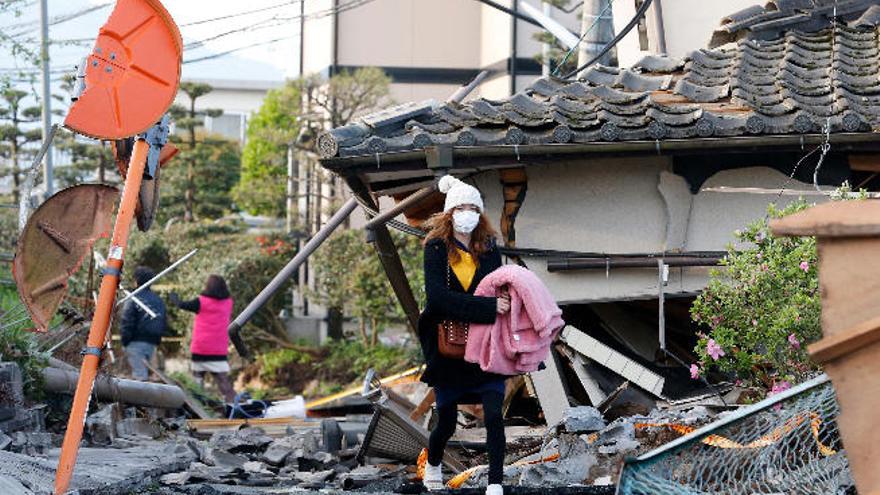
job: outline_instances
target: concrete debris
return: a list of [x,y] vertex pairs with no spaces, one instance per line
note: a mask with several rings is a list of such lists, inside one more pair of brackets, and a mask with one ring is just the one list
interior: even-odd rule
[[604,429],[606,425],[605,421],[598,409],[588,406],[570,407],[565,413],[563,417],[561,427],[563,431],[570,433],[596,432]]
[[52,435],[46,432],[19,432],[12,433],[11,440],[9,447],[10,451],[31,456],[42,455],[51,449],[53,444]]
[[558,447],[559,457],[558,461],[525,466],[516,485],[523,486],[565,486],[573,484],[582,484],[589,474],[591,468],[598,463],[595,453],[591,451],[590,446],[579,435],[565,434],[560,434],[558,438]]

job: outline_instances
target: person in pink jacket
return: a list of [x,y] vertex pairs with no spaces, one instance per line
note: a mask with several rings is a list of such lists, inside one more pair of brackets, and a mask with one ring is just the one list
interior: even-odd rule
[[190,349],[192,361],[192,371],[199,384],[204,385],[204,377],[208,372],[212,375],[217,386],[228,403],[232,403],[236,395],[229,376],[228,350],[229,340],[227,330],[231,317],[233,302],[225,281],[220,275],[209,275],[203,292],[196,298],[188,301],[181,301],[177,294],[171,293],[171,303],[182,309],[195,313]]

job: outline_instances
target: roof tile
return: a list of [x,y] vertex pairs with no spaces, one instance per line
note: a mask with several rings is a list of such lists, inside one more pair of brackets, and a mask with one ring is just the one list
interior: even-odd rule
[[838,0],[838,19],[835,30],[830,29],[834,0],[777,0],[727,16],[718,31],[733,42],[720,47],[715,36],[709,45],[716,48],[696,50],[683,60],[649,56],[628,70],[597,65],[588,70],[584,80],[575,82],[549,78],[538,78],[528,89],[500,102],[477,97],[467,102],[432,105],[427,102],[397,106],[320,136],[318,146],[323,157],[362,155],[416,149],[439,144],[462,146],[498,146],[606,141],[674,139],[819,132],[828,124],[832,132],[858,132],[880,129],[880,43],[877,30],[880,19],[880,0]]

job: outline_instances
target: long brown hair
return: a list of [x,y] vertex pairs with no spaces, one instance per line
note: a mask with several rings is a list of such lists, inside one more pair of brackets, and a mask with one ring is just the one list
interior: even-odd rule
[[[442,239],[446,246],[450,263],[459,261],[459,256],[454,239],[453,214],[454,209],[433,215],[422,225],[428,232],[424,240],[425,244],[434,239]],[[478,258],[491,248],[491,241],[497,234],[486,214],[482,212],[477,226],[471,234],[471,242],[468,248],[474,258],[475,263],[479,264]]]

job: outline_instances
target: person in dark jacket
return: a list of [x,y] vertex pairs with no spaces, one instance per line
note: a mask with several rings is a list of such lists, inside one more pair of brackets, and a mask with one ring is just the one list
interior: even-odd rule
[[494,231],[483,210],[483,202],[478,189],[450,176],[445,176],[439,183],[440,191],[446,194],[444,212],[429,219],[424,252],[426,307],[419,319],[419,337],[426,365],[422,380],[432,386],[435,392],[438,421],[429,438],[428,460],[423,481],[428,490],[443,489],[441,462],[446,444],[456,429],[457,405],[482,402],[489,457],[488,495],[503,495],[502,485],[505,439],[502,409],[506,377],[485,372],[476,364],[443,356],[439,353],[438,324],[444,320],[477,323],[494,323],[497,314],[504,314],[510,310],[509,297],[480,297],[472,295],[482,278],[501,266],[501,258],[495,242]]
[[[126,302],[123,308],[120,326],[122,344],[134,378],[138,380],[148,380],[149,373],[144,361],[149,361],[155,352],[167,327],[165,304],[161,298],[148,287]],[[139,287],[155,276],[154,271],[147,266],[137,266],[134,271],[135,281]],[[141,305],[142,304],[151,310],[155,316],[149,314]]]
[[233,300],[225,281],[220,275],[209,275],[203,292],[198,297],[188,301],[181,301],[177,293],[172,293],[170,299],[172,304],[182,309],[195,313],[191,343],[192,371],[200,385],[204,385],[205,375],[209,373],[213,376],[215,383],[227,402],[232,403],[235,397],[235,392],[229,376],[230,368],[227,358],[228,354],[229,339],[227,329],[229,325],[233,308]]

